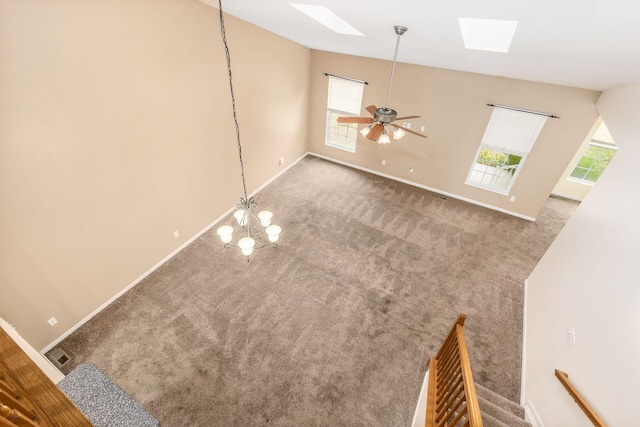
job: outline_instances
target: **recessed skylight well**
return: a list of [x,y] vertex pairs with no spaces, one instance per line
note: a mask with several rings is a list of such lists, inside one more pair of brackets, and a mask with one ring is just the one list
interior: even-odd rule
[[337,33],[342,34],[360,36],[365,36],[351,25],[324,6],[288,3],[293,7],[325,26]]
[[507,20],[482,19],[459,17],[459,24],[463,39],[465,48],[470,49],[506,53],[508,52],[519,21]]

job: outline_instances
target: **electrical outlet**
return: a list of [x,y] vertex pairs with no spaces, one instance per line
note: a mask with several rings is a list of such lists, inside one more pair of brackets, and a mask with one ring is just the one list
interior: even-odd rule
[[421,128],[421,132],[424,132],[425,130],[425,126],[421,126],[420,130]]
[[178,238],[179,237],[179,233],[176,229],[173,234],[175,238]]
[[511,202],[514,202],[516,198],[516,196],[511,196],[510,199]]
[[49,326],[53,326],[57,324],[58,322],[56,318],[54,317],[53,317],[49,319],[48,322],[51,325]]
[[382,160],[382,164],[383,166],[386,165],[386,160]]
[[411,128],[411,124],[412,123],[408,122],[406,128],[410,128],[409,129]]
[[409,167],[409,172],[413,173],[414,172],[414,168],[412,166],[410,169]]
[[284,161],[284,158],[281,157],[279,160],[279,165],[283,165]]

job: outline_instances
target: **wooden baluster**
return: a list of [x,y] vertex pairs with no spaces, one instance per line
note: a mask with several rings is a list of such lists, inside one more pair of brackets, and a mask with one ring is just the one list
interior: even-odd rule
[[28,402],[22,400],[16,399],[0,390],[0,404],[6,405],[11,408],[17,410],[28,417],[32,419],[36,419],[36,416]]
[[36,427],[40,426],[34,422],[19,411],[11,408],[5,405],[0,404],[0,420],[5,420],[8,422],[4,424],[0,424],[0,426],[25,427]]
[[483,425],[480,413],[464,337],[463,328],[466,318],[465,314],[460,314],[435,358],[431,358],[429,362],[429,376],[426,418],[426,427],[445,426],[456,426],[460,424],[471,427],[482,427]]
[[7,382],[1,379],[0,380],[0,390],[11,396],[16,399],[20,399],[20,396],[15,389],[10,386]]

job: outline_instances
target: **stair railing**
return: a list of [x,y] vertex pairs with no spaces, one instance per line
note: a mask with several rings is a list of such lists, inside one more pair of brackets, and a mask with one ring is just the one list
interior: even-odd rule
[[0,427],[55,427],[59,426],[88,427],[93,425],[73,404],[68,398],[38,367],[0,326]]
[[568,374],[557,369],[555,371],[555,375],[568,392],[578,405],[584,412],[593,424],[597,427],[607,427],[607,425],[597,414],[594,410],[587,402],[568,379]]
[[431,358],[429,362],[429,380],[426,419],[426,427],[445,426],[449,427],[458,426],[483,427],[482,421],[463,332],[463,326],[466,318],[465,314],[460,314],[449,335],[435,358]]

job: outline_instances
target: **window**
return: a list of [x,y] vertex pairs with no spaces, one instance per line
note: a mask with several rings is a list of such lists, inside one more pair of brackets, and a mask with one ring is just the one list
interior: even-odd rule
[[575,166],[569,177],[570,180],[591,184],[595,183],[617,153],[617,147],[607,144],[591,141],[588,145],[586,150]]
[[524,111],[507,107],[495,106],[467,178],[466,183],[475,186],[504,194],[508,194],[526,158],[545,123],[548,116],[544,114]]
[[331,146],[343,149],[351,152],[355,152],[358,129],[357,124],[341,124],[337,123],[337,117],[342,116],[360,116],[364,82],[350,80],[332,76],[329,76],[328,96],[327,107],[327,123],[325,144]]

